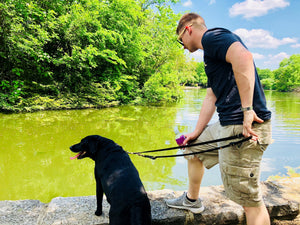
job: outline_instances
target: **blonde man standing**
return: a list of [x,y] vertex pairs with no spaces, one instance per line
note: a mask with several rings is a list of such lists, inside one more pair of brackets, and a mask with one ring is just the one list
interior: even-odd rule
[[[208,78],[208,86],[206,96],[203,101],[202,106],[194,132],[185,135],[186,138],[183,145],[227,137],[241,133],[246,137],[252,136],[252,139],[238,146],[233,146],[214,152],[200,154],[188,159],[188,172],[189,182],[188,191],[176,199],[166,200],[167,205],[171,207],[190,210],[195,213],[200,213],[205,209],[199,197],[200,186],[204,172],[204,166],[208,169],[219,163],[221,175],[226,194],[229,198],[244,207],[248,225],[266,225],[270,224],[268,212],[264,204],[259,186],[260,166],[263,153],[271,142],[271,112],[267,109],[265,97],[253,60],[252,55],[238,36],[223,28],[207,29],[204,19],[196,13],[189,13],[182,16],[177,26],[178,42],[191,52],[201,49],[204,53],[204,59],[205,71]],[[219,116],[219,121],[213,125],[208,125],[216,109]],[[189,147],[186,151],[201,151],[204,147]],[[210,144],[209,148],[217,147],[217,144]],[[223,142],[218,145],[228,144],[228,142]]]

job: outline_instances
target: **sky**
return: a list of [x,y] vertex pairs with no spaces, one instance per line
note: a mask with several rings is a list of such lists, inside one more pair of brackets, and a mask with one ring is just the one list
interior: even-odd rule
[[[204,19],[208,28],[222,27],[230,30],[240,36],[253,55],[256,66],[262,69],[267,69],[274,70],[278,68],[281,61],[285,58],[289,58],[291,55],[300,53],[300,0],[214,0],[181,0],[181,2],[172,6],[173,10],[177,13],[195,12],[201,15]],[[199,50],[191,54],[189,53],[196,61],[203,62],[203,51]]]

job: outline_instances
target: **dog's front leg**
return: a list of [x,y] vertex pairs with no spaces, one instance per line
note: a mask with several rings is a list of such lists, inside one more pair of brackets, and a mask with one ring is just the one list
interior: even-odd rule
[[103,194],[103,190],[102,185],[100,179],[96,180],[96,193],[97,205],[97,209],[95,213],[95,215],[100,216],[102,213],[102,208]]

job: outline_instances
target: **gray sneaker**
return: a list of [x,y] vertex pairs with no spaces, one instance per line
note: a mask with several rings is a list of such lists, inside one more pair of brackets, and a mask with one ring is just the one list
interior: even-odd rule
[[180,209],[184,209],[189,210],[193,213],[198,214],[196,213],[200,213],[204,211],[204,207],[200,198],[197,199],[196,202],[192,202],[187,199],[186,197],[187,193],[185,191],[184,194],[181,196],[175,199],[171,199],[165,200],[166,204],[170,207]]

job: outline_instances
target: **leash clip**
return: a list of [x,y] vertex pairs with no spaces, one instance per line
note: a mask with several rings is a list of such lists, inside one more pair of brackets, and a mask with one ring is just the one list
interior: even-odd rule
[[139,152],[131,152],[125,151],[129,154],[136,155],[147,158],[154,160],[157,159],[157,156],[145,155],[144,155]]
[[154,160],[158,157],[154,156],[146,155],[141,155],[140,153],[140,156],[147,158],[149,158],[153,160]]

